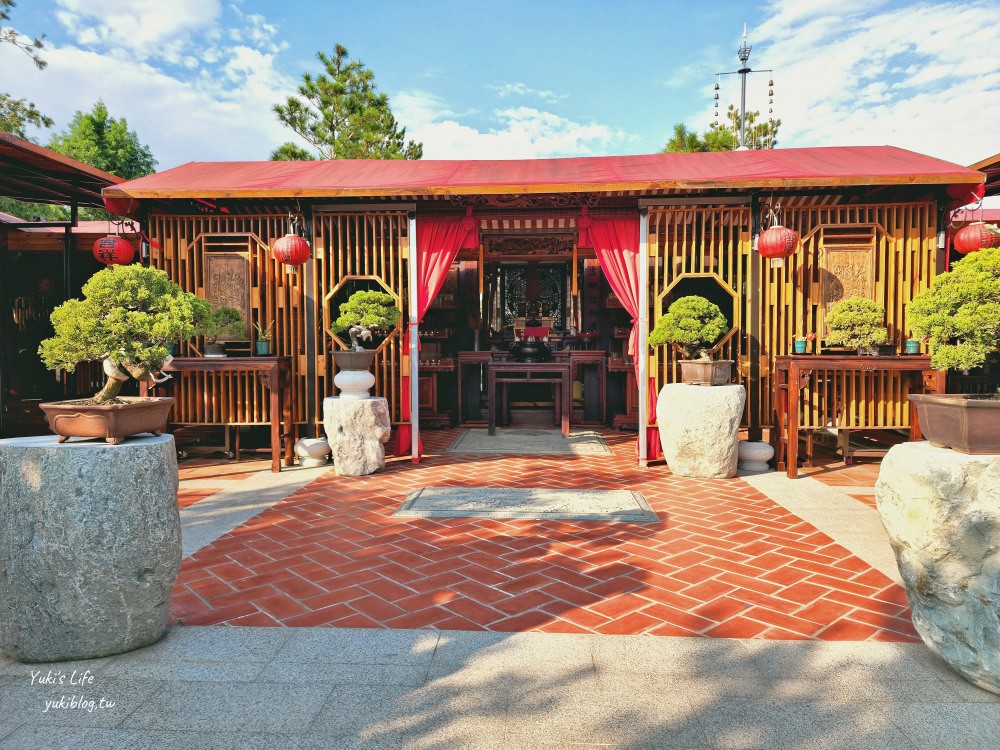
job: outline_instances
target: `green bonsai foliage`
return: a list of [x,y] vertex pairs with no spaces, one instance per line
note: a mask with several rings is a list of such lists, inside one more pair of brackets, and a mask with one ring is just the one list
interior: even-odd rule
[[214,343],[220,338],[245,338],[247,331],[246,324],[239,310],[230,306],[223,306],[213,310],[200,326],[197,332],[205,337],[206,343]]
[[951,271],[942,274],[934,280],[931,287],[915,297],[908,306],[908,319],[914,335],[927,338],[932,354],[931,364],[935,369],[966,370],[983,365],[988,354],[997,349],[1000,336],[1000,248],[982,250],[968,255],[954,264]]
[[852,297],[840,301],[827,312],[825,322],[828,331],[825,340],[828,345],[848,347],[872,351],[875,345],[887,343],[888,333],[885,323],[885,308],[874,301],[860,297]]
[[352,294],[345,303],[340,304],[340,314],[332,326],[335,332],[349,331],[353,350],[358,351],[362,349],[357,337],[371,339],[371,329],[387,329],[395,325],[401,313],[395,305],[395,300],[390,294],[377,291],[357,291]]
[[719,307],[706,298],[699,296],[685,296],[672,303],[665,314],[658,321],[647,339],[650,346],[658,346],[666,344],[676,344],[681,347],[686,359],[692,359],[699,355],[703,358],[707,358],[705,347],[712,344],[729,330],[728,321]]
[[83,287],[83,300],[72,299],[57,307],[50,316],[56,335],[40,343],[39,354],[49,369],[61,368],[72,372],[78,363],[106,359],[107,385],[93,398],[97,402],[110,402],[116,397],[129,374],[142,382],[153,380],[169,356],[168,346],[171,342],[193,336],[210,312],[209,304],[195,295],[184,291],[162,271],[136,264],[109,267],[94,274]]

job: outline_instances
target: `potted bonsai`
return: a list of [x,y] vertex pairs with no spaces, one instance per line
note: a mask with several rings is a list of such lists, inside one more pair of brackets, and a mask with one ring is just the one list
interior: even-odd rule
[[148,432],[158,434],[164,429],[173,398],[132,398],[119,396],[123,385],[130,377],[147,382],[162,382],[161,369],[170,359],[168,343],[193,336],[209,315],[210,305],[195,295],[185,292],[162,271],[137,265],[111,266],[94,274],[83,287],[83,299],[70,299],[51,313],[55,335],[41,343],[39,354],[48,369],[64,369],[72,373],[81,362],[102,360],[107,379],[103,388],[90,399],[40,404],[51,428],[64,441],[69,437],[102,437],[112,444],[121,443],[127,435]]
[[[952,270],[937,277],[929,288],[915,297],[908,307],[908,318],[913,334],[926,338],[931,352],[931,364],[935,369],[963,371],[982,366],[990,353],[997,349],[1000,338],[1000,247],[972,253],[954,264]],[[930,443],[937,447],[949,447],[962,453],[973,454],[1000,453],[1000,393],[993,395],[932,394],[912,394],[908,397],[916,404],[921,429]],[[997,228],[988,226],[989,231],[1000,233]]]
[[228,306],[222,306],[213,310],[202,323],[198,331],[205,338],[204,357],[226,357],[225,345],[220,340],[229,340],[240,339],[246,336],[246,324],[238,309]]
[[828,345],[845,347],[857,349],[858,354],[875,355],[879,353],[877,346],[888,342],[888,333],[885,323],[885,308],[873,301],[862,297],[852,297],[840,301],[827,312],[825,322],[828,331],[825,340]]
[[274,322],[272,319],[265,327],[256,322],[254,325],[257,337],[255,344],[255,353],[259,356],[267,356],[271,354],[271,341]]
[[346,302],[340,305],[340,314],[332,326],[335,332],[348,332],[351,343],[350,350],[334,352],[334,358],[340,372],[333,378],[342,398],[368,399],[370,389],[374,383],[374,378],[369,371],[374,359],[375,349],[365,350],[361,344],[361,340],[371,340],[373,330],[390,329],[399,320],[400,313],[392,296],[386,292],[360,290],[353,293]]
[[667,311],[658,321],[648,337],[650,347],[671,344],[677,345],[681,349],[684,358],[679,361],[683,382],[704,385],[720,385],[729,382],[733,360],[712,360],[706,350],[729,330],[729,323],[719,307],[706,298],[699,296],[686,296],[678,299],[670,305]]

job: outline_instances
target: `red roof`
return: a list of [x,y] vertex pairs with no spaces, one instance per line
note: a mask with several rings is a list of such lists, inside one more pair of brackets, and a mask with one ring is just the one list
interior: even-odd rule
[[975,170],[898,148],[884,147],[836,147],[725,152],[490,161],[476,160],[358,160],[275,162],[195,162],[104,189],[105,198],[222,198],[355,197],[376,196],[665,190],[670,189],[747,188],[908,184],[935,185],[982,183],[983,175]]
[[[0,212],[0,224],[4,224],[6,229],[14,229],[26,232],[60,234],[64,233],[64,227],[45,227],[33,226],[34,222],[29,221],[16,216]],[[93,221],[79,221],[71,230],[72,234],[89,234],[96,235],[114,233],[117,228],[112,222],[105,220],[97,220]],[[130,224],[124,231],[131,233],[138,231],[139,227],[138,223],[130,220]]]

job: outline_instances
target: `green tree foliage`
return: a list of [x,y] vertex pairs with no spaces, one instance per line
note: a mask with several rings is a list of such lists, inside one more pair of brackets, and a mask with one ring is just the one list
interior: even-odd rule
[[303,148],[292,142],[286,142],[272,152],[269,158],[270,160],[279,161],[315,160],[315,156]]
[[712,344],[729,330],[728,321],[719,307],[706,298],[699,296],[686,296],[678,299],[670,305],[667,311],[658,321],[648,337],[648,345],[659,346],[666,344],[676,344],[681,347],[686,359],[694,359],[697,355],[706,356],[705,347]]
[[333,330],[337,332],[349,331],[355,351],[362,349],[357,340],[358,332],[350,329],[364,329],[369,339],[371,329],[387,329],[396,324],[401,312],[396,306],[395,299],[389,294],[383,292],[362,290],[353,293],[339,308],[340,315],[332,325]]
[[[332,57],[321,51],[316,55],[326,71],[317,76],[305,72],[297,96],[289,96],[284,104],[275,105],[274,110],[279,120],[316,149],[321,159],[418,159],[422,157],[422,144],[405,140],[405,128],[399,128],[390,108],[387,95],[378,92],[373,73],[361,61],[348,59],[348,49],[337,43]],[[286,158],[288,154],[304,153],[293,151],[287,143],[274,152]]]
[[[16,29],[12,27],[0,25],[0,43],[9,43],[24,51],[31,58],[38,69],[43,69],[48,65],[41,57],[39,53],[44,47],[42,40],[44,36],[26,41],[22,41],[21,36]],[[12,0],[0,0],[0,21],[9,21],[11,9],[17,4]]]
[[[673,134],[659,153],[710,152],[735,150],[739,144],[741,117],[735,106],[730,105],[726,113],[726,123],[721,125],[712,125],[701,137],[694,131],[690,131],[684,123],[675,125]],[[753,150],[776,148],[778,129],[781,124],[781,119],[761,120],[759,111],[746,112],[746,148]]]
[[153,172],[157,163],[148,147],[140,142],[135,131],[129,131],[125,118],[117,119],[111,117],[105,104],[100,99],[89,113],[77,111],[67,131],[53,136],[48,145],[53,150],[125,179],[135,179]]
[[45,127],[52,127],[54,121],[40,112],[33,103],[25,99],[15,99],[6,93],[0,93],[0,131],[12,134],[20,138],[30,140],[25,129],[30,125],[40,128]]
[[[966,370],[981,366],[985,363],[987,355],[996,350],[1000,341],[1000,247],[971,253],[953,265],[952,270],[936,277],[930,288],[914,297],[907,309],[909,323],[914,334],[928,340],[932,355],[931,364],[935,369]],[[995,227],[990,227],[991,231],[1000,233]]]
[[[55,335],[41,343],[39,354],[48,369],[62,368],[72,372],[80,362],[110,359],[112,363],[138,379],[147,380],[162,367],[168,355],[168,343],[194,336],[211,312],[209,303],[193,294],[185,292],[161,270],[135,265],[111,266],[94,274],[83,287],[83,299],[71,299],[56,308],[51,315]],[[106,386],[93,398],[100,403],[114,400],[123,384],[109,376]]]
[[885,323],[886,312],[883,306],[869,299],[860,297],[852,297],[840,301],[827,312],[825,319],[827,334],[824,339],[828,345],[849,347],[864,350],[872,350],[874,346],[888,342],[888,333]]

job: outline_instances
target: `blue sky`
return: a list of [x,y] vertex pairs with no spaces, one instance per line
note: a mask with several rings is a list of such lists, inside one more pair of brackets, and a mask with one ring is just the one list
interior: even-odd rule
[[[880,2],[876,0],[791,0],[763,3],[721,2],[506,0],[502,3],[312,0],[18,0],[10,23],[28,35],[46,34],[48,69],[37,72],[28,58],[9,45],[0,50],[0,90],[32,101],[63,130],[76,110],[88,110],[99,97],[149,144],[162,169],[193,160],[263,160],[279,143],[296,138],[279,124],[269,108],[294,90],[303,71],[320,71],[314,54],[339,42],[371,69],[408,135],[425,143],[425,158],[510,158],[645,153],[660,149],[676,122],[685,122],[701,131],[712,121],[715,73],[735,70],[744,21],[752,44],[751,68],[774,68],[774,115],[782,119],[779,147],[888,143],[967,165],[1000,151],[1000,55],[993,54],[1000,21],[1000,2]],[[766,109],[767,73],[750,76],[750,107]],[[722,78],[722,107],[738,96],[737,77]],[[48,132],[32,133],[43,144]]]

